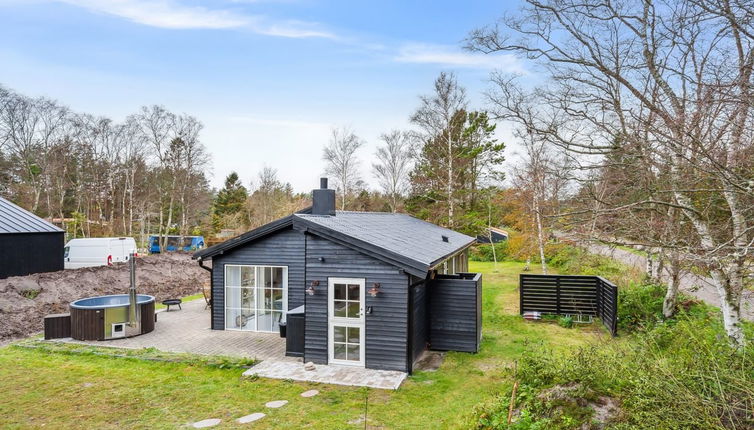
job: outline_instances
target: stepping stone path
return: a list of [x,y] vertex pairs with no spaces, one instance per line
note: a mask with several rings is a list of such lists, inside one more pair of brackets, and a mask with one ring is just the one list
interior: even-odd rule
[[[266,414],[259,412],[237,418],[236,422],[240,424],[245,424],[254,422],[264,418]],[[218,425],[222,421],[219,419],[206,419],[204,420],[193,423],[193,428],[206,428]],[[277,400],[275,401],[271,401],[265,404],[266,407],[271,408],[279,408],[284,406],[289,402],[286,400]],[[319,394],[319,391],[313,389],[301,393],[301,397],[308,398],[313,397]]]
[[287,404],[289,402],[286,400],[278,400],[276,401],[272,401],[265,404],[266,407],[271,408],[279,408]]
[[219,419],[207,419],[193,423],[192,427],[197,428],[206,428],[215,426],[219,424],[220,424],[221,420]]
[[265,417],[266,415],[263,413],[254,413],[240,418],[236,420],[238,423],[243,424],[250,423],[256,421]]
[[301,395],[301,397],[308,398],[315,396],[320,393],[319,392],[318,390],[308,390],[310,391],[303,392]]

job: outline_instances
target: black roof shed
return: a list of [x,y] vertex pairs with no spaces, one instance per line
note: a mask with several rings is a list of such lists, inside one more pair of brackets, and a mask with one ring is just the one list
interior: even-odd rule
[[63,252],[65,240],[65,232],[61,229],[3,198],[0,196],[0,279],[12,276],[22,276],[34,273],[47,272],[62,270],[64,266]]

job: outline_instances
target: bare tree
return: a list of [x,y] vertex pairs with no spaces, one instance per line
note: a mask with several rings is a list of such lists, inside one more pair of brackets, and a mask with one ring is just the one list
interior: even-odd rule
[[359,167],[359,162],[356,153],[363,145],[363,140],[356,135],[352,130],[345,128],[332,128],[330,142],[323,148],[323,159],[326,163],[325,171],[335,179],[336,186],[341,195],[341,210],[345,210],[347,206],[347,202],[350,196],[355,190],[363,184]]
[[[528,0],[521,14],[498,25],[472,32],[468,47],[484,52],[515,52],[537,63],[547,75],[546,84],[527,92],[519,105],[534,113],[526,127],[540,138],[578,157],[586,171],[600,168],[610,151],[633,144],[641,163],[658,169],[659,187],[647,188],[628,204],[617,205],[602,201],[602,213],[656,206],[676,207],[691,227],[692,241],[681,250],[711,274],[718,292],[725,330],[734,345],[743,345],[744,337],[740,322],[741,296],[751,272],[751,256],[754,246],[751,221],[754,217],[754,147],[752,104],[754,97],[754,10],[748,3],[723,0],[687,0],[658,4],[653,1],[627,1]],[[516,92],[509,79],[497,74],[491,100],[503,116],[521,117],[520,110],[503,98]]]
[[390,204],[392,212],[396,212],[399,201],[404,194],[408,187],[409,179],[409,175],[411,168],[412,160],[411,137],[409,133],[394,130],[381,136],[384,145],[378,148],[375,155],[378,162],[372,164],[374,174],[386,196],[390,199]]
[[464,110],[467,105],[466,92],[464,88],[458,85],[456,76],[452,73],[442,72],[434,82],[434,93],[420,97],[420,106],[411,117],[411,121],[421,129],[424,141],[437,140],[441,145],[436,145],[439,153],[434,155],[436,159],[441,160],[446,170],[446,176],[443,182],[447,201],[448,225],[452,228],[455,220],[456,182],[456,161],[458,156],[457,149],[458,143],[454,138],[455,134],[453,131],[454,123],[460,111]]

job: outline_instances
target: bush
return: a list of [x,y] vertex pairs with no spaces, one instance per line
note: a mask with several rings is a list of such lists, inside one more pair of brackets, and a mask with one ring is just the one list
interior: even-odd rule
[[574,324],[574,319],[570,316],[559,317],[558,323],[561,327],[568,328],[572,328]]
[[662,285],[650,284],[631,284],[630,286],[619,289],[618,306],[618,325],[620,329],[626,330],[645,329],[653,326],[663,320],[662,309],[666,287]]
[[498,261],[502,261],[509,258],[508,249],[508,241],[504,241],[494,244],[480,244],[471,248],[469,255],[470,260],[474,261],[487,262],[494,261],[493,254],[493,247],[494,245],[495,255]]
[[636,268],[625,265],[609,257],[590,253],[574,246],[562,245],[553,249],[554,252],[548,261],[551,266],[558,269],[562,274],[600,276],[611,281],[620,287],[628,286],[632,283],[636,283],[640,281],[642,277],[641,271]]

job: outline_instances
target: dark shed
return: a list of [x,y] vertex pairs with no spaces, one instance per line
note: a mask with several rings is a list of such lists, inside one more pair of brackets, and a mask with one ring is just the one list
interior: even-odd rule
[[65,239],[63,230],[12,203],[0,196],[0,279],[15,276],[22,276],[34,273],[58,271],[64,269],[64,245]]

